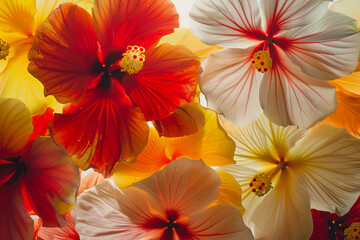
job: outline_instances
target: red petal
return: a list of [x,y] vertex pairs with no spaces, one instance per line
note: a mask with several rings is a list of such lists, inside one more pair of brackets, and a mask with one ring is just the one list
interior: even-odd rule
[[65,226],[67,223],[61,215],[62,215],[69,211],[75,204],[75,199],[76,193],[79,183],[79,172],[78,167],[74,164],[61,146],[55,144],[50,137],[42,137],[38,136],[34,141],[31,146],[24,150],[23,155],[22,155],[27,168],[26,169],[25,180],[26,192],[30,203],[36,214],[40,216],[44,222],[44,226]]
[[93,8],[94,26],[96,29],[102,49],[106,58],[111,50],[112,49],[117,48],[122,53],[126,51],[126,47],[130,45],[136,45],[144,47],[146,50],[155,45],[159,41],[161,37],[175,31],[173,29],[178,27],[178,15],[172,2],[168,0],[120,0],[116,1],[110,0],[95,0]]
[[312,235],[311,236],[310,240],[329,239],[329,231],[327,223],[327,221],[331,221],[332,220],[331,213],[323,211],[319,211],[314,209],[311,209],[311,211],[313,219],[313,226],[314,226]]
[[169,44],[163,44],[158,47],[146,53],[146,60],[143,69],[139,73],[124,79],[123,84],[128,94],[136,105],[140,107],[147,121],[156,120],[164,118],[171,112],[181,105],[190,102],[195,90],[197,81],[199,63],[197,56],[184,46],[173,46]]
[[124,95],[117,93],[105,93],[98,91],[89,91],[80,105],[66,114],[55,114],[52,129],[52,133],[55,141],[64,146],[67,151],[78,164],[84,170],[90,166],[95,168],[96,171],[101,172],[105,171],[106,176],[110,174],[116,162],[123,159],[135,159],[145,146],[147,142],[149,129],[143,115],[139,109],[129,105],[128,100]]
[[48,128],[48,124],[53,120],[53,115],[54,109],[50,108],[47,108],[44,114],[40,115],[36,115],[32,117],[33,121],[32,122],[34,127],[33,132],[30,137],[29,140],[29,141],[33,140],[38,136],[43,136],[47,135]]
[[67,3],[54,10],[43,24],[39,27],[35,38],[33,47],[29,53],[29,57],[30,63],[28,68],[29,72],[41,81],[44,85],[46,95],[54,95],[59,102],[64,103],[70,102],[75,103],[80,102],[88,86],[93,79],[97,78],[98,75],[94,69],[98,65],[97,52],[97,42],[96,33],[92,25],[92,20],[90,14],[75,4]]
[[57,227],[44,227],[43,228],[41,218],[39,221],[39,227],[37,236],[37,240],[78,240],[80,239],[79,235],[75,229],[75,226],[71,218],[70,213],[70,211],[67,215],[66,213],[66,219],[69,220],[69,224],[66,226],[61,228]]

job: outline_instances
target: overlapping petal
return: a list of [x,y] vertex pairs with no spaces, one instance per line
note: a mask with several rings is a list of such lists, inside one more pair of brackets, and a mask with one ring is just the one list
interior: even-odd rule
[[224,115],[228,119],[237,124],[242,125],[256,120],[262,112],[259,100],[259,89],[262,77],[264,77],[251,65],[252,48],[244,50],[240,49],[226,49],[220,50],[210,56],[206,62],[203,73],[199,80],[200,87],[202,91],[206,96],[209,107]]
[[352,17],[352,18],[356,19],[358,24],[360,23],[360,15],[359,11],[356,10],[359,8],[360,8],[360,2],[356,0],[344,0],[340,1],[335,1],[329,8],[330,10],[339,12],[347,15]]
[[26,144],[33,130],[32,121],[29,111],[23,103],[17,100],[13,99],[8,99],[0,98],[0,157],[15,157],[19,155],[20,151]]
[[38,29],[34,44],[29,53],[29,57],[30,63],[28,68],[29,72],[37,78],[44,84],[45,90],[45,95],[54,95],[57,100],[62,103],[79,103],[84,95],[86,90],[90,83],[98,77],[100,73],[96,68],[99,64],[97,58],[97,42],[96,33],[92,25],[92,20],[90,14],[83,9],[71,3],[66,3],[57,8]]
[[259,7],[257,1],[247,0],[238,0],[240,1],[228,0],[217,1],[211,0],[198,0],[200,1],[195,1],[190,13],[192,20],[193,32],[205,43],[211,45],[218,45],[226,47],[241,46],[243,49],[254,45],[261,42],[260,41],[257,34],[261,32],[261,23]]
[[138,108],[133,107],[127,98],[119,91],[118,94],[112,93],[106,93],[94,90],[88,92],[79,106],[73,106],[63,114],[55,114],[52,129],[52,135],[56,142],[64,146],[67,151],[79,165],[84,170],[90,166],[107,176],[111,173],[113,168],[117,161],[124,160],[134,160],[146,145],[148,137],[148,126],[143,115]]
[[166,117],[171,112],[183,104],[191,102],[197,82],[198,68],[200,63],[196,55],[184,46],[172,46],[168,44],[163,44],[145,53],[146,57],[143,68],[139,73],[130,76],[124,79],[122,83],[127,93],[138,107],[139,106],[147,121],[162,119]]
[[317,79],[330,80],[351,74],[358,64],[360,47],[360,35],[357,29],[357,22],[352,18],[336,12],[327,11],[325,15],[320,19],[300,29],[296,28],[281,32],[277,37],[288,39],[289,43],[282,48],[292,62],[300,67],[303,72]]
[[98,38],[104,54],[104,59],[108,58],[110,54],[120,53],[121,54],[126,51],[126,47],[130,45],[136,45],[144,47],[147,50],[155,46],[162,36],[173,32],[174,28],[178,27],[178,15],[172,2],[168,0],[136,0],[132,1],[122,0],[115,1],[109,0],[94,0],[93,13],[94,26],[97,32]]
[[64,214],[74,207],[75,203],[75,197],[79,183],[79,172],[78,168],[69,157],[65,151],[61,146],[55,144],[50,137],[37,137],[32,144],[28,144],[27,148],[23,154],[24,161],[26,165],[25,183],[27,195],[34,210],[42,219],[44,223],[44,226],[65,226],[66,222],[61,215]]
[[340,215],[345,214],[356,200],[360,192],[360,188],[359,184],[360,178],[359,170],[360,166],[359,160],[360,154],[358,150],[360,146],[360,141],[349,134],[346,129],[337,128],[326,125],[322,125],[314,129],[296,144],[294,148],[290,149],[288,158],[292,167],[296,169],[295,172],[299,181],[307,190],[311,200],[311,207],[320,210],[334,212]]

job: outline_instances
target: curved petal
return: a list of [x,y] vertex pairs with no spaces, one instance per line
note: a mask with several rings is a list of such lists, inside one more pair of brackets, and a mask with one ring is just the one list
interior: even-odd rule
[[298,240],[309,239],[313,230],[313,226],[311,214],[309,197],[302,187],[296,180],[291,177],[292,173],[287,170],[283,171],[278,183],[263,199],[254,212],[251,218],[255,225],[254,230],[254,235],[256,239],[289,239]]
[[233,141],[229,138],[226,132],[219,123],[216,113],[203,107],[201,110],[205,120],[205,125],[196,133],[188,136],[176,138],[165,138],[166,144],[166,155],[168,159],[176,159],[180,157],[185,157],[202,160],[209,166],[218,166],[230,164],[233,164],[235,145]]
[[336,89],[331,85],[325,81],[315,79],[305,74],[286,57],[280,49],[280,59],[283,59],[285,64],[278,64],[272,67],[269,72],[265,74],[264,78],[260,87],[260,99],[261,105],[266,116],[274,123],[282,126],[295,125],[301,128],[308,128],[324,118],[336,110]]
[[169,114],[169,116],[163,119],[153,121],[153,124],[160,136],[169,137],[178,137],[190,135],[196,133],[199,129],[203,127],[205,123],[204,115],[203,114],[203,110],[199,103],[190,103],[182,105]]
[[324,119],[322,123],[331,125],[336,127],[340,127],[347,128],[348,131],[355,136],[360,137],[360,122],[357,120],[360,119],[360,107],[359,103],[360,97],[360,92],[358,88],[360,87],[360,72],[355,72],[349,76],[344,78],[344,82],[340,79],[332,81],[331,84],[337,87],[336,95],[337,101],[337,108],[335,112]]
[[254,238],[251,231],[244,223],[242,219],[241,213],[233,207],[228,205],[218,205],[207,209],[203,212],[198,213],[190,216],[189,221],[189,231],[193,234],[196,239],[203,240],[221,240],[236,239],[253,240]]
[[304,26],[316,21],[324,15],[328,8],[329,4],[332,0],[306,0],[302,1],[284,0],[259,0],[259,4],[261,12],[261,17],[263,26],[267,33],[276,34],[280,30],[290,29],[296,27]]
[[0,98],[0,154],[1,158],[18,156],[20,151],[26,144],[33,130],[32,122],[29,110],[28,110],[24,104],[18,100],[12,99],[8,99]]
[[108,0],[94,0],[93,15],[94,24],[105,58],[116,50],[122,53],[126,51],[127,46],[132,45],[137,45],[149,49],[155,46],[162,36],[172,33],[174,28],[178,27],[178,15],[172,2],[168,0],[134,0],[130,1],[126,0],[120,0],[116,1]]
[[15,32],[21,34],[25,36],[32,36],[34,32],[34,16],[36,12],[36,0],[0,0],[0,31],[5,32]]
[[81,179],[80,184],[78,191],[78,196],[86,190],[91,188],[95,186],[99,183],[103,182],[105,179],[102,175],[96,172],[91,172],[91,173],[87,175]]
[[327,212],[320,211],[313,209],[311,209],[312,216],[313,220],[313,232],[310,238],[310,240],[326,239],[330,239],[328,221],[330,221],[332,220],[331,213]]
[[70,211],[65,218],[69,221],[69,224],[61,228],[59,227],[43,227],[42,225],[42,221],[40,218],[39,223],[39,227],[36,240],[79,240],[80,238],[78,233],[76,232],[74,222],[71,220]]
[[261,22],[259,8],[257,1],[247,0],[237,0],[239,1],[229,0],[218,1],[210,0],[196,0],[190,12],[192,28],[193,32],[205,43],[211,45],[218,45],[226,47],[235,47],[240,46],[244,49],[259,43],[264,35],[261,31]]
[[85,192],[79,196],[78,201],[73,216],[75,220],[75,227],[81,238],[82,239],[98,239],[100,238],[105,240],[122,239],[142,239],[149,236],[148,229],[142,228],[141,225],[145,223],[154,216],[150,211],[145,193],[136,188],[132,188],[120,190],[112,184],[110,180],[106,180],[88,191]]
[[342,13],[347,15],[353,18],[357,21],[359,28],[360,26],[360,12],[356,9],[359,9],[360,7],[360,2],[356,0],[344,0],[340,1],[335,1],[329,8],[330,10]]
[[357,29],[357,25],[355,20],[342,14],[330,11],[327,11],[325,15],[320,19],[309,25],[303,28],[297,28],[282,32],[278,35],[280,38],[289,39],[290,43],[283,48],[284,51],[294,64],[300,67],[303,72],[312,77],[324,80],[331,80],[351,74],[359,63],[360,41],[360,34]]
[[304,186],[310,196],[311,202],[311,207],[320,210],[334,212],[340,215],[345,214],[356,200],[360,193],[360,164],[359,160],[360,154],[358,150],[360,147],[360,140],[352,136],[344,129],[334,127],[326,125],[322,125],[314,129],[301,140],[290,150],[288,158],[299,180]]
[[26,192],[32,207],[37,214],[41,217],[44,223],[44,226],[56,227],[62,227],[66,225],[65,219],[61,216],[74,207],[76,194],[80,179],[78,167],[74,164],[65,151],[61,146],[55,144],[50,137],[37,137],[31,145],[29,144],[26,150],[22,154],[26,167],[25,182],[26,188]]
[[251,61],[253,48],[244,50],[243,49],[232,49],[226,49],[220,50],[209,56],[204,67],[204,71],[199,80],[200,88],[207,98],[208,107],[224,115],[229,120],[238,125],[243,125],[256,120],[262,112],[259,100],[259,90],[260,82],[263,76],[252,66]]
[[48,126],[53,120],[53,115],[54,109],[48,107],[44,113],[40,115],[36,115],[32,117],[32,121],[34,128],[32,133],[29,139],[29,141],[33,140],[38,136],[44,136],[49,135],[48,132]]
[[90,14],[83,9],[71,3],[66,3],[55,9],[42,25],[38,28],[36,37],[35,37],[33,46],[29,53],[29,59],[30,61],[28,69],[30,73],[42,82],[45,88],[45,95],[54,95],[57,100],[62,103],[79,103],[91,81],[97,78],[100,72],[96,70],[99,64],[97,57],[97,40],[95,31],[92,25],[92,20]]
[[0,209],[1,213],[0,220],[0,239],[12,240],[25,239],[32,239],[34,232],[34,225],[33,221],[25,209],[19,185],[9,185],[5,186],[0,186]]
[[166,215],[166,210],[173,210],[177,212],[180,218],[183,216],[187,216],[194,214],[203,210],[218,197],[221,181],[217,173],[211,168],[206,166],[204,162],[198,160],[194,160],[186,158],[180,158],[171,162],[162,170],[155,173],[149,177],[133,184],[133,186],[142,190],[147,194],[151,207],[162,215]]
[[86,170],[89,166],[102,173],[106,176],[110,174],[117,161],[124,160],[132,161],[143,149],[147,143],[148,135],[148,126],[142,114],[139,109],[129,105],[128,100],[121,92],[107,93],[94,90],[87,93],[82,102],[71,110],[62,114],[55,114],[53,124],[51,128],[52,135],[56,142],[62,145],[83,170]]
[[272,167],[279,162],[281,158],[285,158],[287,152],[297,141],[303,137],[306,132],[303,130],[298,130],[295,126],[281,127],[274,124],[262,114],[257,121],[253,123],[240,127],[230,123],[223,118],[220,118],[224,128],[234,140],[236,144],[235,161],[236,159],[238,165],[249,167],[254,169]]
[[143,69],[138,73],[124,79],[122,83],[126,91],[136,105],[139,106],[147,121],[162,119],[181,105],[190,102],[195,90],[197,82],[198,70],[200,63],[196,55],[184,46],[174,46],[167,44],[163,44],[145,53],[146,57]]

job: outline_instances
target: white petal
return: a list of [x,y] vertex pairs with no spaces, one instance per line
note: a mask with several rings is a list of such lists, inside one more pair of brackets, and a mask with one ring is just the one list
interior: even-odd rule
[[204,43],[211,45],[218,45],[226,47],[237,47],[246,48],[261,42],[257,36],[260,32],[261,23],[259,9],[257,1],[251,0],[215,0],[196,0],[190,12],[192,28],[193,33],[199,37]]
[[310,77],[302,72],[299,67],[295,66],[279,49],[279,57],[284,64],[278,64],[271,68],[269,72],[265,74],[264,78],[260,87],[260,99],[261,105],[266,116],[273,122],[278,125],[284,126],[292,124],[302,128],[308,128],[336,110],[336,88],[325,81],[318,80]]
[[330,0],[305,0],[301,1],[295,0],[259,0],[259,4],[261,13],[261,18],[263,22],[263,27],[269,32],[275,31],[275,33],[280,30],[289,29],[295,27],[303,26],[316,21],[324,15],[328,7]]
[[213,109],[219,113],[223,114],[228,120],[238,125],[243,125],[250,122],[255,121],[262,112],[259,101],[259,88],[262,77],[261,73],[257,72],[251,63],[252,53],[252,48],[244,50],[240,49],[224,49],[218,51],[209,57],[204,67],[204,71],[199,81],[200,87],[207,99],[208,103],[208,107]]
[[319,20],[305,27],[295,28],[288,31],[281,32],[278,36],[290,40],[290,44],[284,48],[284,51],[294,64],[300,66],[301,70],[308,75],[318,79],[329,80],[342,77],[351,74],[358,64],[360,45],[360,35],[357,29],[357,24],[355,20],[342,14],[330,11],[326,11],[328,12]]
[[337,1],[332,4],[329,8],[331,10],[336,11],[347,15],[357,20],[358,24],[360,23],[360,10],[359,12],[360,6],[360,1],[356,0],[340,0],[342,1]]
[[255,224],[254,229],[254,235],[256,239],[283,240],[301,240],[308,239],[311,235],[313,228],[309,197],[296,180],[292,178],[292,173],[288,170],[283,171],[278,183],[264,198],[254,212],[252,216],[252,220]]
[[322,125],[314,129],[291,149],[288,156],[290,163],[294,168],[298,178],[301,183],[309,193],[311,200],[311,207],[320,210],[334,212],[340,215],[345,214],[356,200],[360,193],[360,140],[350,135],[347,130],[326,125]]
[[281,127],[274,124],[263,115],[261,115],[257,121],[253,123],[240,127],[238,127],[222,118],[220,118],[223,127],[234,140],[236,144],[235,161],[236,159],[238,165],[240,165],[256,169],[270,167],[274,167],[278,162],[285,155],[287,150],[293,146],[306,132],[302,130],[298,130],[295,126]]

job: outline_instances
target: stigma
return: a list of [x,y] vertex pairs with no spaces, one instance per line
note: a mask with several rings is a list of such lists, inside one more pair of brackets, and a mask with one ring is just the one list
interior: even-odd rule
[[252,192],[258,196],[260,197],[265,195],[273,188],[271,180],[267,173],[259,173],[254,176],[249,184],[250,187]]
[[269,52],[265,51],[259,51],[254,54],[252,59],[251,60],[252,65],[255,67],[258,72],[264,73],[268,71],[271,68],[272,64],[272,60],[270,56]]
[[6,58],[9,54],[10,45],[6,42],[4,40],[0,39],[0,60],[4,59],[5,61],[6,59]]
[[119,64],[121,68],[121,72],[126,72],[131,75],[132,74],[137,73],[142,69],[144,61],[145,61],[145,54],[144,56],[145,49],[144,47],[133,45],[135,46],[129,46],[128,45],[127,50],[123,55],[123,57]]
[[347,229],[346,228],[344,232],[345,238],[345,240],[356,240],[360,239],[360,222],[353,222]]

